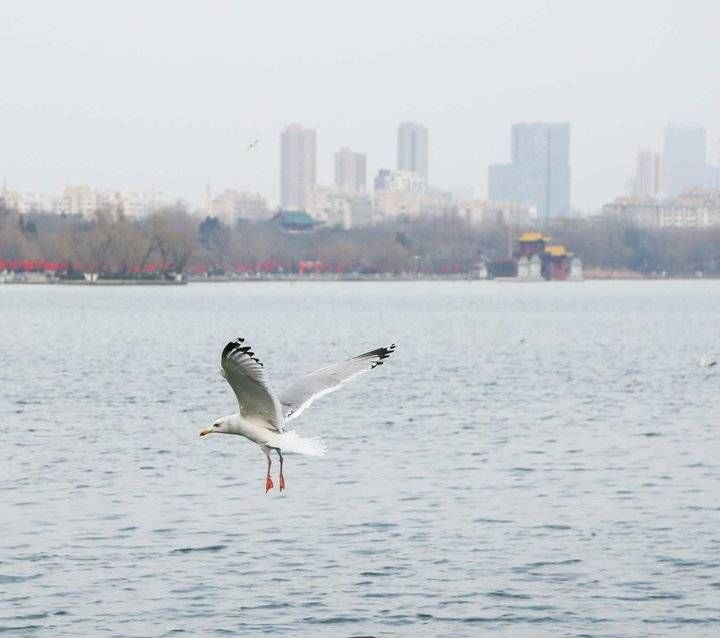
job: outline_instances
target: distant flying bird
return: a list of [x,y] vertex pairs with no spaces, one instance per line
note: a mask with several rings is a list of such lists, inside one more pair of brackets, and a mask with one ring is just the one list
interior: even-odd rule
[[259,139],[256,139],[250,143],[247,148],[247,152],[248,152],[255,149],[259,143]]
[[713,367],[717,365],[717,361],[713,358],[708,356],[703,356],[700,360],[700,364],[702,367],[706,367],[708,368]]
[[276,398],[267,386],[263,371],[264,367],[249,346],[243,344],[245,339],[237,338],[226,345],[221,354],[221,373],[228,382],[236,395],[240,408],[240,412],[220,418],[208,428],[201,431],[200,436],[215,433],[240,434],[258,445],[267,458],[266,492],[275,487],[270,474],[271,462],[270,451],[275,450],[278,454],[280,462],[279,484],[280,492],[286,488],[283,473],[283,452],[320,456],[325,455],[326,447],[322,440],[315,438],[302,438],[293,430],[285,431],[285,424],[297,417],[317,398],[336,390],[352,378],[380,366],[397,349],[395,344],[368,352],[339,363],[325,367],[299,378]]

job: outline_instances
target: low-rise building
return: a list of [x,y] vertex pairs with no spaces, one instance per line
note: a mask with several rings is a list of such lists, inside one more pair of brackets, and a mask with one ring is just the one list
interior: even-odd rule
[[265,198],[259,194],[231,189],[227,189],[216,197],[210,200],[208,215],[221,219],[226,224],[232,226],[240,219],[259,221],[269,219],[270,215]]
[[481,200],[460,201],[457,205],[458,214],[471,224],[479,225],[486,224],[517,225],[529,225],[537,218],[536,211],[532,206],[511,202],[497,202]]
[[52,211],[55,203],[51,196],[44,193],[20,192],[15,190],[11,190],[4,185],[0,193],[0,201],[5,207],[18,212],[22,215],[26,215],[29,213],[40,213]]
[[351,209],[351,219],[353,228],[372,225],[375,220],[375,211],[372,199],[369,195],[357,195],[352,198]]
[[317,186],[306,193],[306,211],[316,219],[331,227],[338,227],[349,229],[352,225],[352,197],[348,194],[335,188],[324,186]]
[[327,227],[339,227],[347,229],[374,224],[375,219],[373,203],[371,198],[365,194],[350,193],[344,190],[325,186],[317,186],[306,195],[306,210],[316,219],[322,221]]
[[712,211],[704,207],[687,207],[674,205],[672,206],[660,206],[658,213],[658,224],[660,228],[674,227],[679,228],[702,228],[720,224],[720,210]]
[[406,216],[415,217],[420,215],[420,203],[421,197],[419,193],[415,193],[402,190],[388,189],[376,190],[374,198],[375,208],[375,221],[381,223],[386,220],[401,216]]
[[615,198],[615,202],[603,205],[603,214],[607,216],[618,218],[627,223],[631,223],[643,227],[659,227],[659,209],[661,205],[659,201],[654,199],[643,199],[627,196]]
[[419,193],[424,192],[427,188],[427,184],[420,174],[413,171],[405,170],[400,170],[380,169],[374,180],[374,185],[375,191],[391,190],[415,193]]
[[98,210],[114,214],[121,214],[134,219],[145,217],[163,206],[165,201],[161,193],[157,192],[102,190],[94,189],[87,185],[79,185],[77,186],[67,186],[61,195],[53,200],[49,207],[43,210],[53,210],[56,214],[73,215],[80,215],[86,217],[92,217]]
[[161,207],[164,203],[161,193],[155,192],[129,191],[96,191],[96,201],[97,209],[123,215],[135,219],[143,218],[151,214]]
[[58,214],[72,215],[77,214],[87,217],[92,216],[98,209],[98,193],[87,185],[78,185],[76,186],[67,186],[59,197],[55,200],[54,211]]
[[451,213],[454,209],[451,193],[429,187],[420,174],[413,171],[381,169],[374,180],[375,190],[375,219],[380,222],[399,216],[436,216]]
[[0,204],[6,208],[22,214],[24,213],[24,197],[17,191],[10,190],[4,186],[0,195]]
[[620,197],[603,207],[603,214],[619,218],[629,223],[648,228],[702,228],[720,225],[720,190],[712,189],[694,189],[676,197],[663,199],[624,197]]
[[307,233],[314,231],[317,226],[322,225],[322,222],[314,218],[305,211],[280,211],[276,213],[272,219],[285,231],[292,234]]

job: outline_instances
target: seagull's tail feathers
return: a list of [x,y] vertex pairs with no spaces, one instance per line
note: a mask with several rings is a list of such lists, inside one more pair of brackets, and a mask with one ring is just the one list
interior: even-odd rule
[[273,436],[267,445],[280,448],[281,452],[295,453],[314,456],[324,456],[326,452],[326,446],[323,440],[316,438],[309,438],[301,437],[294,431],[287,431]]

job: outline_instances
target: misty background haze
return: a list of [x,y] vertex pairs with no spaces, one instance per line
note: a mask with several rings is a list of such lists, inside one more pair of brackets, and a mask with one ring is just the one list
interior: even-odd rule
[[[367,176],[396,163],[396,131],[399,120],[420,121],[429,128],[430,183],[443,187],[464,183],[486,197],[488,165],[509,160],[511,123],[522,121],[568,121],[571,127],[572,206],[590,213],[622,191],[640,148],[662,149],[664,128],[668,122],[704,126],[708,133],[709,162],[717,165],[720,130],[720,83],[718,79],[720,4],[713,2],[551,2],[521,1],[493,4],[446,2],[429,7],[407,2],[372,2],[351,6],[327,2],[279,3],[155,3],[29,2],[6,4],[0,20],[0,58],[4,60],[0,124],[0,175],[15,189],[58,192],[68,183],[89,183],[96,187],[155,190],[201,203],[206,184],[261,192],[273,207],[279,200],[279,137],[283,126],[296,121],[317,131],[318,183],[332,183],[334,152],[343,145],[367,154]],[[245,149],[256,137],[260,142],[250,154]]]

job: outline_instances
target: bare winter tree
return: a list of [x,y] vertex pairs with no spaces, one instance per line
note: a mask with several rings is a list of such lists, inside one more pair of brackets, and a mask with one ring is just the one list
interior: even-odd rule
[[174,206],[159,211],[150,217],[149,224],[151,241],[161,260],[161,269],[164,273],[171,268],[176,272],[182,272],[186,266],[193,252],[194,244],[197,239],[197,219],[191,217],[182,206]]
[[73,251],[74,257],[92,271],[101,274],[107,272],[118,238],[115,231],[113,220],[110,214],[98,211],[93,221],[86,227],[76,228],[72,235]]
[[114,259],[117,272],[125,274],[135,271],[142,272],[149,260],[153,250],[152,238],[141,230],[137,223],[133,223],[126,219],[120,219],[115,224],[115,231],[117,238]]

